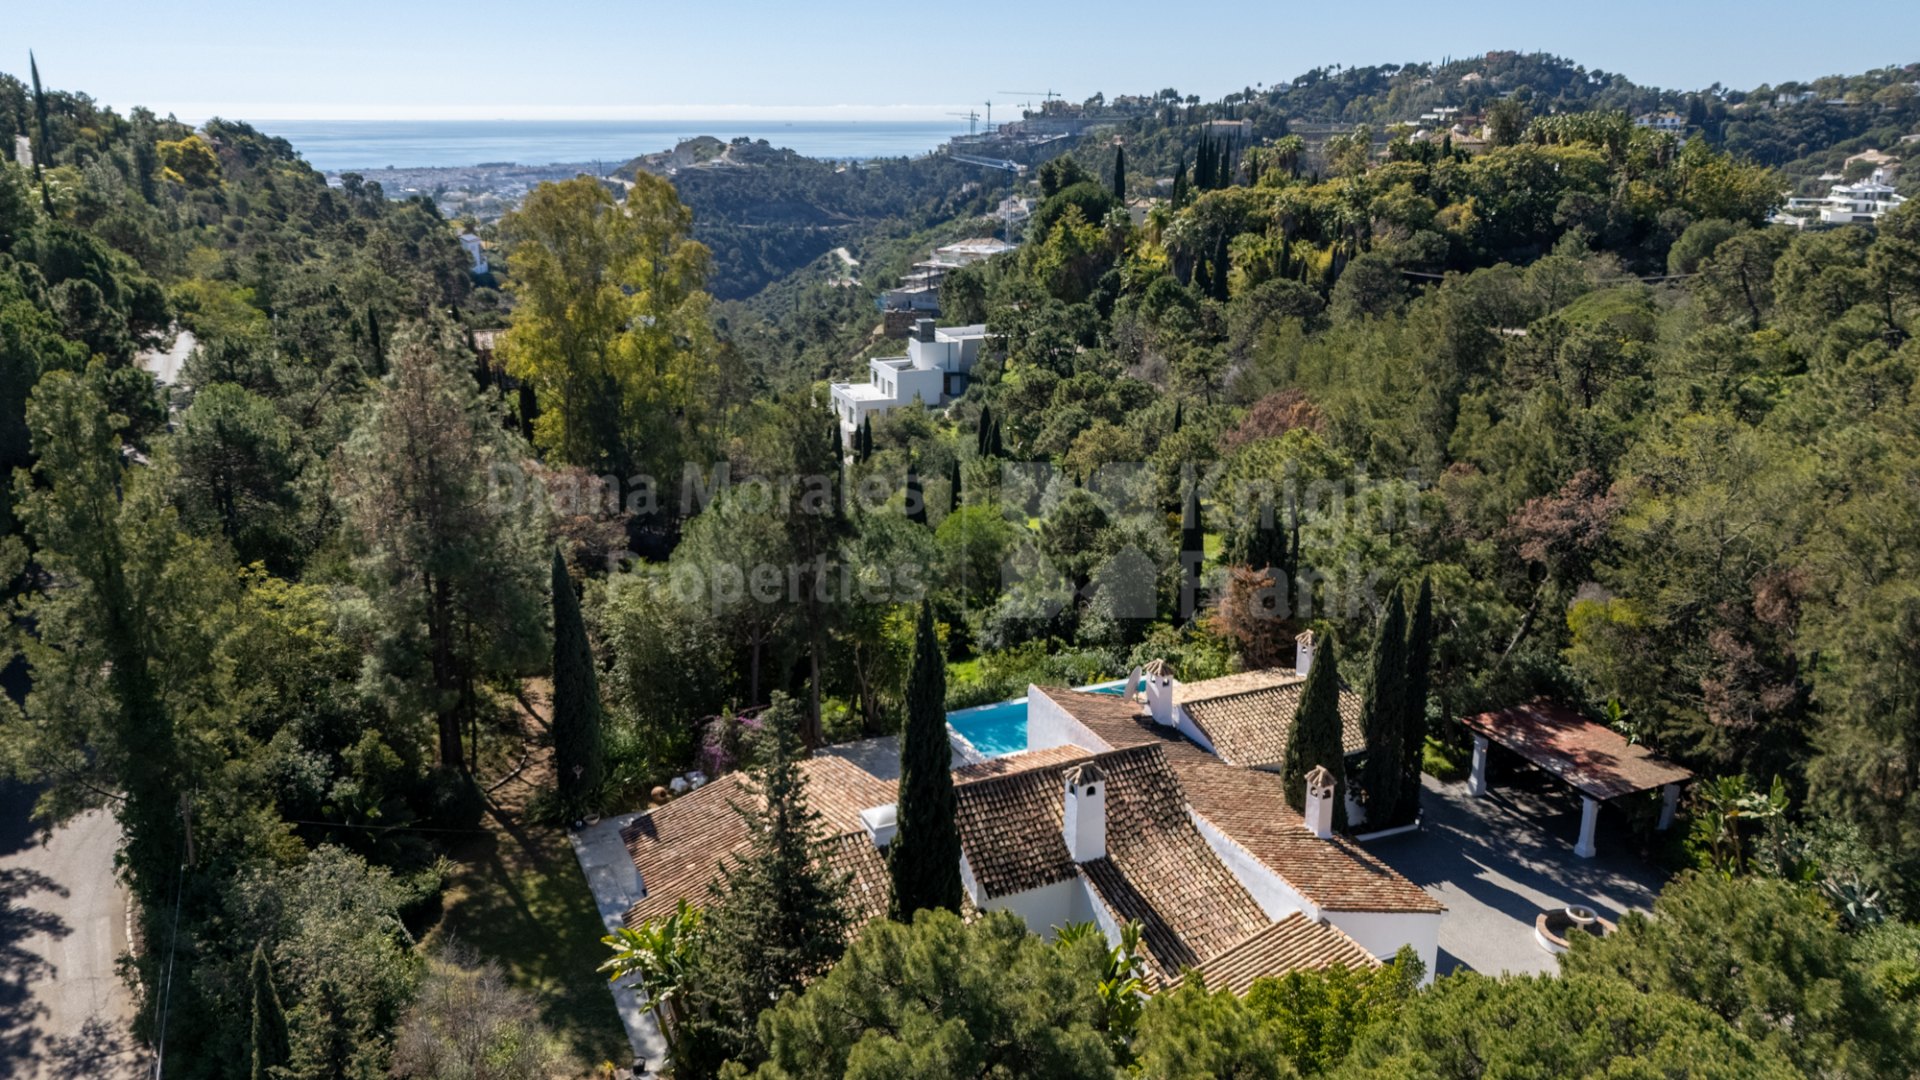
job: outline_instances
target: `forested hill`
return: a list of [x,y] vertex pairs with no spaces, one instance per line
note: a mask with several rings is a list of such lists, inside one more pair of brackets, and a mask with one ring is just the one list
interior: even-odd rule
[[852,165],[822,161],[742,137],[727,145],[710,138],[694,139],[671,152],[640,157],[628,165],[670,177],[682,200],[694,211],[694,237],[707,244],[714,254],[713,295],[723,300],[749,297],[842,244],[864,249],[864,240],[875,234],[911,232],[960,215],[981,213],[991,205],[982,170],[942,157],[879,159]]
[[1212,119],[1248,120],[1254,142],[1286,135],[1291,126],[1368,125],[1383,138],[1395,124],[1420,125],[1422,115],[1446,107],[1508,125],[1517,132],[1533,118],[1569,113],[1674,111],[1698,134],[1752,162],[1779,168],[1793,177],[1813,176],[1839,165],[1840,157],[1871,145],[1888,146],[1911,131],[1920,106],[1920,63],[1735,90],[1719,85],[1683,91],[1638,85],[1622,74],[1587,68],[1572,60],[1547,54],[1507,51],[1440,63],[1318,68],[1272,86],[1248,86],[1210,103],[1169,88],[1149,97],[1155,108],[1096,134],[1102,146],[1116,133],[1126,137],[1134,167],[1169,174],[1180,152],[1193,159],[1194,134],[1170,139],[1163,135]]

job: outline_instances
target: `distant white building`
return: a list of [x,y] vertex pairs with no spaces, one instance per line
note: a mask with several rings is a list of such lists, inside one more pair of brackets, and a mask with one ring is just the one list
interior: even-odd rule
[[919,319],[909,340],[907,356],[870,359],[868,383],[832,383],[832,405],[847,432],[857,428],[871,415],[881,415],[917,399],[930,407],[943,405],[964,392],[988,332],[983,324],[938,329],[931,318]]
[[1816,92],[1809,90],[1804,91],[1776,93],[1774,103],[1776,107],[1784,107],[1812,102],[1817,98]]
[[471,264],[470,269],[474,275],[488,274],[490,267],[481,239],[470,230],[462,233],[458,239],[469,256]]
[[1868,178],[1856,183],[1834,185],[1825,198],[1801,197],[1789,199],[1786,213],[1775,217],[1775,222],[1800,226],[1815,222],[1826,225],[1871,224],[1906,201],[1889,182],[1885,170],[1877,169]]
[[1634,119],[1635,126],[1678,135],[1684,133],[1686,126],[1685,118],[1671,111],[1641,114]]

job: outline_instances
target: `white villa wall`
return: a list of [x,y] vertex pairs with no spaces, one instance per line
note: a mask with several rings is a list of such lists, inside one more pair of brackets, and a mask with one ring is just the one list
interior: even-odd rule
[[1439,929],[1443,915],[1439,913],[1409,912],[1370,912],[1326,911],[1326,920],[1346,933],[1370,953],[1384,962],[1390,961],[1402,945],[1412,946],[1424,966],[1423,985],[1434,978],[1437,959]]
[[1030,932],[1051,939],[1055,928],[1071,922],[1085,922],[1095,918],[1095,907],[1083,878],[1077,874],[1071,878],[1023,892],[976,902],[985,911],[1006,910],[1023,917]]
[[1036,685],[1029,685],[1027,700],[1028,750],[1037,750],[1057,746],[1074,745],[1091,751],[1102,752],[1113,748],[1047,697]]
[[1175,705],[1174,709],[1175,727],[1186,737],[1214,755],[1220,756],[1210,740],[1190,715],[1184,706]]
[[1227,837],[1210,822],[1189,808],[1189,816],[1196,828],[1216,855],[1260,906],[1267,918],[1275,920],[1296,911],[1302,911],[1315,920],[1320,918],[1320,910],[1281,877]]

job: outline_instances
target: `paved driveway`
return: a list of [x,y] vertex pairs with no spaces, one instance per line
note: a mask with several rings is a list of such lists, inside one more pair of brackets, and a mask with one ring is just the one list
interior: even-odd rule
[[115,970],[117,959],[126,949],[126,895],[115,877],[113,861],[121,839],[118,824],[106,811],[89,811],[55,830],[45,845],[39,843],[28,820],[34,794],[24,786],[0,782],[0,1078],[126,1077],[143,1073],[144,1057],[128,1034],[133,998]]
[[1464,783],[1445,784],[1424,776],[1423,830],[1370,843],[1367,848],[1446,904],[1437,966],[1441,975],[1462,967],[1485,973],[1557,971],[1557,961],[1538,946],[1533,938],[1533,920],[1542,908],[1584,902],[1612,921],[1629,909],[1647,909],[1667,875],[1643,859],[1615,810],[1601,810],[1595,859],[1581,859],[1572,852],[1579,825],[1579,799],[1545,775],[1525,771],[1497,779],[1488,796],[1468,797]]

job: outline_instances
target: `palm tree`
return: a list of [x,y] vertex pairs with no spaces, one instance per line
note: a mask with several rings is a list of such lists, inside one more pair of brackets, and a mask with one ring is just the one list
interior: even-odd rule
[[596,970],[608,973],[609,983],[635,977],[647,995],[646,1008],[657,1015],[670,1060],[678,1060],[681,1003],[691,987],[699,965],[703,913],[682,898],[673,914],[643,924],[638,930],[622,927],[601,939],[615,954]]

